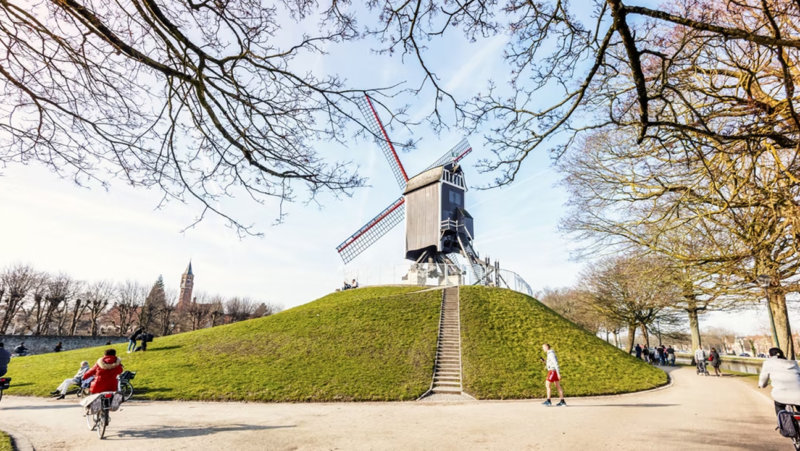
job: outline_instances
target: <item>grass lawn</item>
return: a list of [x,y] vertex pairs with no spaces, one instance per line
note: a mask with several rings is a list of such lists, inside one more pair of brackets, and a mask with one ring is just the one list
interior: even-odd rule
[[460,302],[462,329],[462,358],[464,390],[479,399],[540,398],[545,396],[544,382],[546,371],[539,358],[545,356],[541,348],[542,343],[549,343],[556,352],[559,360],[565,394],[569,396],[623,393],[657,387],[667,382],[667,374],[612,346],[563,318],[533,298],[508,290],[480,287],[461,287]]
[[[133,382],[138,398],[185,400],[235,400],[272,402],[414,400],[429,388],[433,371],[441,297],[441,290],[422,291],[417,287],[370,287],[330,294],[320,299],[265,318],[165,337],[157,337],[145,353],[125,354],[125,344],[115,345],[126,369],[138,372]],[[461,304],[464,380],[466,392],[481,398],[530,398],[543,396],[544,365],[539,362],[542,342],[550,342],[558,353],[568,396],[627,392],[655,387],[668,381],[665,373],[625,354],[567,321],[533,299],[508,290],[477,287],[461,287]],[[67,377],[74,375],[81,360],[96,361],[106,347],[100,347],[12,359],[8,375],[14,379],[8,394],[45,396]]]
[[[126,369],[138,372],[133,382],[139,399],[296,401],[411,400],[423,394],[429,387],[432,375],[442,291],[417,292],[419,287],[371,287],[334,293],[310,303],[264,318],[155,339],[144,353],[125,354],[125,345],[114,345]],[[7,394],[45,396],[65,378],[74,374],[81,360],[96,361],[105,347],[100,347],[12,359],[8,374],[14,380]]]
[[9,435],[1,431],[0,432],[0,451],[12,451],[14,450],[11,439]]

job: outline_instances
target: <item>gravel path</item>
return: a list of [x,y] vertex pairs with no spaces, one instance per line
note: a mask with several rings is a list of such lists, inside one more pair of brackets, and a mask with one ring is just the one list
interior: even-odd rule
[[[225,449],[230,450],[267,449],[570,449],[630,449],[640,451],[650,449],[707,449],[711,447],[734,449],[791,449],[791,443],[776,432],[773,408],[767,391],[759,392],[750,381],[734,377],[697,377],[691,367],[672,370],[673,386],[648,392],[616,396],[567,399],[569,407],[543,407],[540,400],[438,402],[296,404],[207,403],[195,402],[130,402],[112,416],[105,441],[88,431],[75,398],[62,401],[6,396],[0,403],[0,427],[36,449]],[[569,391],[569,380],[566,374],[565,387]]]

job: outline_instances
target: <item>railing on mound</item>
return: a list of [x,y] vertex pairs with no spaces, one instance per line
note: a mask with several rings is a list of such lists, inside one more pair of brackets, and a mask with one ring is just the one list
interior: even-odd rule
[[354,279],[362,286],[387,285],[408,285],[442,287],[464,285],[496,286],[513,290],[533,297],[533,291],[530,286],[518,273],[505,269],[493,268],[481,280],[477,280],[474,272],[465,265],[454,264],[415,263],[408,265],[397,265],[384,267],[346,268],[344,274],[344,281],[349,282]]

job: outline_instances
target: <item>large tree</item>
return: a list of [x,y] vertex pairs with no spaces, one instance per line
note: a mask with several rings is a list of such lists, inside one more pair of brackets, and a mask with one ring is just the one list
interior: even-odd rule
[[[696,311],[705,309],[713,299],[719,308],[734,299],[757,300],[763,292],[754,283],[760,276],[768,278],[769,307],[775,319],[777,340],[788,355],[794,355],[785,294],[798,291],[800,256],[797,230],[800,193],[800,183],[785,175],[783,168],[787,153],[752,142],[745,153],[733,145],[717,145],[705,140],[674,139],[637,144],[631,128],[618,128],[596,132],[582,141],[560,164],[571,198],[571,212],[564,222],[566,228],[601,245],[634,243],[666,256],[670,266],[681,268],[675,277],[686,280],[680,284],[685,287],[682,308],[688,312],[691,323],[696,324]],[[693,344],[699,345],[698,331],[693,327]]]
[[[335,76],[317,75],[307,61],[326,52],[326,46],[358,37],[354,20],[336,1],[326,8],[308,1],[268,3],[258,0],[240,0],[220,2],[136,0],[129,2],[63,0],[25,1],[0,1],[0,112],[0,160],[4,163],[38,161],[79,183],[106,182],[115,176],[134,186],[159,187],[167,198],[200,200],[204,210],[223,215],[242,231],[248,229],[220,207],[219,199],[244,193],[259,202],[272,198],[286,201],[295,197],[295,188],[304,186],[313,195],[322,190],[337,193],[362,185],[362,180],[346,164],[324,160],[314,148],[320,141],[343,140],[344,122],[350,120],[351,100],[356,93],[345,88],[343,80]],[[309,33],[293,33],[301,27]]]
[[[559,154],[583,134],[604,127],[627,125],[635,128],[637,142],[661,142],[666,138],[704,139],[736,146],[740,151],[753,142],[780,150],[796,151],[800,138],[800,118],[797,113],[800,41],[800,2],[793,0],[681,0],[658,7],[633,6],[622,0],[594,0],[586,3],[549,0],[534,2],[477,0],[465,2],[383,2],[385,26],[379,30],[390,48],[403,50],[418,58],[423,68],[431,71],[435,61],[426,60],[425,43],[458,27],[473,38],[505,32],[509,38],[505,59],[509,66],[509,85],[494,83],[461,112],[475,124],[487,124],[492,127],[486,141],[498,157],[485,165],[487,169],[499,171],[497,183],[512,182],[526,157],[538,148],[550,148]],[[788,166],[784,175],[792,178]]]
[[649,332],[653,324],[662,319],[665,324],[672,322],[673,317],[669,308],[676,297],[680,296],[679,290],[665,274],[665,269],[657,259],[645,255],[633,253],[629,255],[603,259],[587,268],[582,275],[581,289],[590,308],[606,321],[626,326],[628,334],[627,352],[630,352],[634,347],[637,328],[641,329],[646,346],[649,346]]

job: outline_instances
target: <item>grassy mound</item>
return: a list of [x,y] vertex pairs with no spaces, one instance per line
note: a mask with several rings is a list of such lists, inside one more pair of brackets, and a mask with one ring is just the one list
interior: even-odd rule
[[[313,302],[264,318],[188,333],[154,339],[146,353],[126,354],[124,345],[115,346],[125,368],[138,372],[133,382],[138,398],[196,400],[311,401],[357,400],[412,400],[425,392],[430,384],[435,352],[441,291],[416,292],[418,287],[371,287],[331,294]],[[8,375],[14,379],[8,394],[45,396],[65,378],[74,374],[81,360],[96,361],[104,347],[12,359]]]
[[622,393],[652,388],[667,383],[666,373],[617,349],[570,322],[532,298],[509,290],[478,287],[461,287],[460,296],[462,331],[462,354],[464,390],[480,399],[532,398],[545,396],[544,380],[546,375],[544,364],[538,359],[545,356],[540,346],[548,342],[557,353],[566,396]]
[[[430,385],[434,362],[441,297],[440,290],[422,291],[416,287],[371,287],[331,294],[315,301],[269,317],[156,339],[145,353],[126,354],[124,345],[115,346],[126,368],[137,372],[134,383],[138,398],[196,400],[307,401],[408,400],[418,398]],[[567,321],[532,298],[507,290],[476,287],[461,287],[461,307],[465,391],[480,398],[527,398],[544,396],[544,367],[539,361],[542,342],[550,342],[558,353],[568,396],[628,392],[654,387],[666,382],[666,374],[623,353]],[[96,361],[105,347],[100,347],[12,359],[8,375],[14,379],[9,394],[45,396],[65,378],[74,374],[81,360]]]

